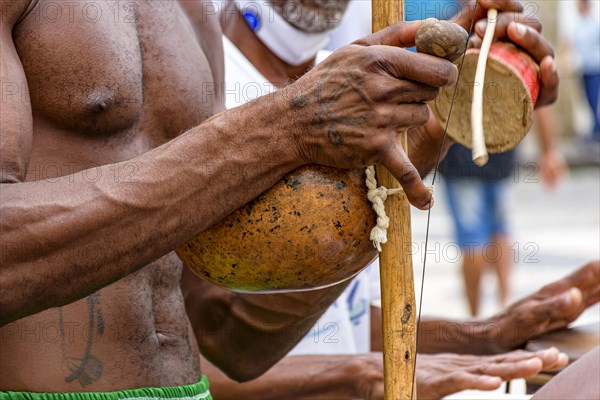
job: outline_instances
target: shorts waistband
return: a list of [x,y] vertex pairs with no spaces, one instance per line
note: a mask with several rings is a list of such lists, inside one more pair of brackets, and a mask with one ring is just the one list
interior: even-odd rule
[[176,387],[152,388],[146,388],[126,390],[110,392],[80,392],[54,393],[32,392],[4,392],[0,391],[0,400],[213,400],[209,390],[209,385],[208,378],[203,374],[201,380],[194,384]]

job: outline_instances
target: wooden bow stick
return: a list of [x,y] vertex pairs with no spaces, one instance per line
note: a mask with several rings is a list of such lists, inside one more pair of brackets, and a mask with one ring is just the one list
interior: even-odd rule
[[[416,352],[416,309],[411,250],[411,239],[410,205],[404,193],[388,197],[385,205],[386,213],[390,219],[390,225],[388,229],[388,242],[382,245],[382,251],[379,258],[380,266],[382,304],[384,375],[385,400],[401,400],[414,398],[414,371]],[[373,32],[380,30],[395,22],[403,20],[404,10],[404,0],[372,0],[372,14]],[[379,184],[387,188],[400,188],[399,182],[384,168],[377,164],[376,173]],[[407,132],[401,132],[402,147],[407,151]]]
[[[412,245],[410,211],[410,206],[405,193],[386,198],[385,210],[390,222],[387,234],[387,243],[383,244],[379,259],[380,263],[383,332],[384,386],[386,400],[409,400],[416,399],[416,383],[415,379],[417,322],[416,317],[416,307],[412,261]],[[417,33],[417,50],[453,61],[465,52],[468,33],[458,25],[443,21],[431,21],[421,27]],[[372,0],[373,32],[384,28],[393,23],[403,20],[403,0]],[[376,165],[376,174],[380,185],[389,189],[400,188],[399,182],[384,168]],[[404,152],[408,153],[407,131],[399,133]]]

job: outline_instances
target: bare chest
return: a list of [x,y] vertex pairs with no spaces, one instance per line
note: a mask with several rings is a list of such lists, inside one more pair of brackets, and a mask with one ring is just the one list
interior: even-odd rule
[[[75,143],[78,149],[100,153],[113,152],[95,161],[99,164],[118,161],[132,157],[159,145],[201,122],[213,113],[214,105],[212,75],[209,62],[200,43],[201,28],[192,26],[188,17],[176,1],[112,1],[92,2],[82,1],[48,2],[40,1],[15,30],[15,41],[28,81],[28,92],[34,115],[34,156],[45,153],[40,147],[68,148],[70,143]],[[58,141],[53,146],[48,144],[54,140]]]

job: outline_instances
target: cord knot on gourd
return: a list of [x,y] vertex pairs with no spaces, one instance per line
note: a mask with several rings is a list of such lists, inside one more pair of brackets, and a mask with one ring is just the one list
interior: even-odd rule
[[[370,239],[373,243],[374,247],[380,252],[382,251],[381,245],[388,242],[387,231],[390,221],[386,214],[385,207],[385,202],[388,196],[404,193],[403,188],[396,188],[390,189],[383,186],[377,186],[376,174],[374,166],[369,166],[366,170],[366,185],[368,189],[367,196],[372,205],[377,217],[375,227],[372,228],[370,235]],[[428,188],[432,194],[433,192],[433,185]]]

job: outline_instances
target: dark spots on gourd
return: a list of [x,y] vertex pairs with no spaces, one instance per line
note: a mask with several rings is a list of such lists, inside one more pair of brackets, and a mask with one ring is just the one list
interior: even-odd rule
[[296,217],[300,217],[301,215],[301,213],[299,211],[293,210],[288,213],[290,215],[292,215]]
[[205,270],[204,269],[203,273],[206,278],[210,279],[212,277],[210,273],[211,272],[209,272]]
[[274,206],[273,206],[271,210],[271,217],[270,217],[268,222],[272,224],[277,222],[279,219],[281,215],[278,209]]
[[343,226],[339,220],[335,221],[333,224],[336,229],[339,236],[344,236],[344,231],[342,229]]
[[312,233],[312,229],[305,225],[301,229],[300,227],[300,232]]
[[274,226],[273,228],[269,229],[269,232],[272,233],[279,229],[280,229],[281,226],[279,225]]
[[230,266],[234,269],[237,268],[237,264],[233,263],[235,264],[233,264]]
[[321,192],[320,191],[317,195],[317,197],[321,198],[325,197],[325,194]]

